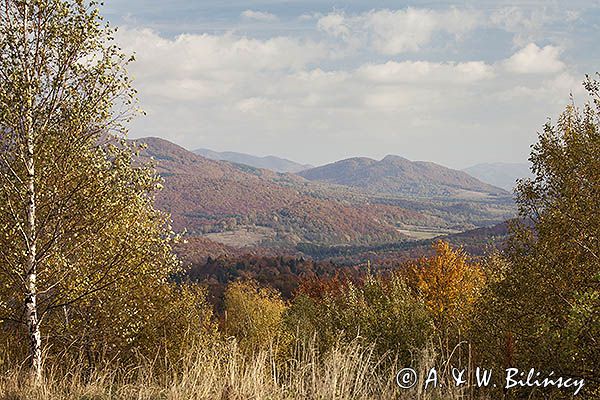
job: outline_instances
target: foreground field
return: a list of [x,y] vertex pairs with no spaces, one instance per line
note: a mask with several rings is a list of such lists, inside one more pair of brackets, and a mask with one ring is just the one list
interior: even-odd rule
[[[38,386],[28,383],[27,374],[14,371],[0,377],[0,400],[102,400],[106,399],[131,400],[152,400],[156,399],[175,400],[220,400],[249,399],[264,400],[319,399],[356,400],[379,399],[429,400],[438,399],[489,399],[485,394],[476,396],[470,389],[440,389],[424,391],[422,387],[404,390],[399,388],[396,382],[396,373],[403,367],[392,363],[384,363],[384,359],[376,356],[372,347],[364,347],[356,343],[336,347],[325,357],[321,357],[313,346],[299,346],[295,352],[282,360],[280,355],[268,350],[261,351],[252,356],[245,355],[233,342],[226,344],[198,348],[175,361],[174,366],[167,371],[158,371],[153,361],[149,360],[134,368],[109,368],[92,371],[87,371],[75,365],[59,370],[50,371],[42,385]],[[432,355],[424,352],[414,361],[428,367],[433,361]]]

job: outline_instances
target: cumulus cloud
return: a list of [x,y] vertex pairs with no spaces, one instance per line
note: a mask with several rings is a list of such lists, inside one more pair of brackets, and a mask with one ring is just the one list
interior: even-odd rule
[[[312,66],[328,60],[331,55],[327,45],[318,42],[304,41],[283,36],[262,40],[231,34],[217,35],[181,35],[171,39],[162,37],[154,31],[146,29],[121,29],[119,39],[126,49],[137,50],[137,62],[132,66],[134,75],[141,87],[141,91],[147,98],[218,105],[234,105],[238,110],[256,112],[262,108],[285,104],[287,108],[302,107],[341,107],[356,106],[374,103],[364,100],[375,91],[380,94],[382,86],[388,86],[392,91],[406,85],[439,86],[469,85],[495,77],[494,66],[481,61],[462,62],[392,61],[380,63],[365,63],[354,68],[326,70]],[[388,96],[392,104],[397,104],[397,96]]]
[[339,13],[331,13],[318,19],[317,24],[318,28],[323,31],[336,37],[348,37],[351,33],[351,29],[344,15]]
[[560,59],[561,49],[557,47],[549,45],[542,48],[538,47],[535,43],[531,43],[526,46],[511,56],[505,63],[507,69],[513,72],[524,74],[542,74],[555,73],[564,69],[565,65]]
[[474,29],[481,21],[480,15],[472,11],[453,9],[442,11],[423,9],[408,8],[401,10],[374,10],[356,15],[349,15],[339,12],[334,12],[321,17],[317,23],[319,29],[333,36],[348,40],[350,39],[359,40],[373,47],[382,54],[393,55],[405,52],[418,50],[431,41],[435,33],[442,32],[456,36],[462,35]]
[[253,20],[268,22],[277,21],[278,17],[275,15],[271,13],[261,11],[247,10],[246,10],[241,13],[242,17],[246,19]]
[[118,34],[118,39],[125,49],[137,53],[140,64],[146,64],[152,68],[143,68],[139,72],[156,76],[190,76],[201,75],[205,77],[215,78],[224,73],[248,71],[287,69],[295,70],[300,69],[312,62],[327,58],[328,52],[323,44],[308,40],[304,40],[287,37],[275,37],[263,40],[228,33],[221,35],[203,34],[199,35],[183,34],[172,39],[164,38],[151,29],[121,29]]
[[461,63],[450,62],[438,63],[423,61],[412,61],[398,62],[390,61],[383,64],[369,64],[360,68],[358,72],[368,80],[385,84],[402,83],[438,83],[442,82],[448,84],[470,83],[484,79],[490,78],[494,76],[494,72],[492,66],[480,61],[467,62]]

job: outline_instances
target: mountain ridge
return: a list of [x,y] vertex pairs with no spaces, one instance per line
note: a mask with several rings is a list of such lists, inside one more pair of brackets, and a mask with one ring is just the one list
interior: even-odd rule
[[276,172],[289,173],[294,173],[314,167],[311,165],[298,163],[284,158],[271,155],[261,157],[244,153],[229,151],[219,152],[208,149],[201,148],[192,151],[193,153],[212,160],[221,161],[226,161],[235,163],[248,165],[257,168],[268,169]]
[[298,175],[310,180],[361,188],[373,192],[421,197],[436,196],[459,196],[469,192],[495,196],[506,196],[510,195],[505,190],[483,182],[465,172],[451,169],[432,162],[422,161],[411,161],[403,157],[395,155],[388,155],[380,160],[373,159],[366,157],[353,157],[299,172]]
[[530,163],[513,163],[495,162],[493,163],[482,163],[471,166],[462,170],[482,181],[502,188],[509,191],[513,190],[518,179],[524,179],[534,177],[530,170]]
[[[421,214],[397,206],[381,205],[364,206],[332,198],[320,198],[309,194],[313,184],[298,176],[242,166],[227,162],[210,160],[160,138],[143,138],[136,141],[147,146],[140,154],[142,159],[153,160],[164,181],[164,188],[156,196],[156,207],[171,214],[175,230],[180,231],[187,230],[190,235],[217,235],[227,232],[236,232],[245,237],[255,235],[257,240],[249,239],[247,244],[255,244],[259,242],[285,242],[294,244],[300,241],[345,244],[343,243],[381,242],[408,239],[395,226],[400,221],[412,221],[424,218]],[[229,239],[220,235],[217,240]]]

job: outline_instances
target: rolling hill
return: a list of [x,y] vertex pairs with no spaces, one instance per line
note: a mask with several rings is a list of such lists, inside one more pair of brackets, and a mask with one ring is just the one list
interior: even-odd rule
[[293,173],[312,168],[314,166],[301,164],[286,159],[274,156],[270,156],[260,157],[242,153],[234,152],[218,152],[207,149],[199,149],[192,151],[196,154],[212,160],[227,161],[239,164],[243,164],[258,168],[267,169],[278,172],[287,173]]
[[481,163],[462,170],[482,181],[502,188],[511,192],[515,186],[518,179],[531,178],[532,174],[530,170],[530,164],[526,163]]
[[431,162],[411,161],[398,156],[389,155],[379,161],[368,158],[350,158],[297,173],[306,179],[358,188],[372,192],[415,197],[452,197],[457,198],[472,197],[506,196],[510,195],[504,190],[481,181],[464,172],[451,169]]
[[266,170],[204,158],[165,140],[156,138],[138,139],[148,147],[139,155],[146,159],[153,159],[160,174],[164,179],[164,189],[156,196],[157,207],[171,213],[175,230],[186,230],[191,235],[213,235],[209,238],[229,245],[237,239],[243,238],[243,243],[250,246],[260,244],[309,242],[334,244],[371,243],[405,240],[406,236],[397,229],[397,223],[419,221],[426,217],[416,212],[393,205],[374,204],[367,207],[338,199],[311,196],[312,184],[297,176],[290,174],[281,174]]

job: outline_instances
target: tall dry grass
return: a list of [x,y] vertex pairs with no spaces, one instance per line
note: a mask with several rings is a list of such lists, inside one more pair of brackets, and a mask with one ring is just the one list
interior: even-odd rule
[[[36,386],[29,382],[26,369],[20,368],[11,369],[0,377],[0,400],[102,400],[107,399],[148,400],[152,399],[177,400],[229,400],[248,399],[261,400],[314,399],[331,400],[406,399],[423,400],[472,398],[468,393],[452,389],[422,390],[421,385],[409,390],[400,389],[395,382],[396,372],[404,367],[387,358],[376,357],[372,346],[363,347],[358,343],[336,345],[324,356],[319,355],[314,345],[301,343],[287,356],[280,355],[272,348],[249,355],[239,349],[235,342],[231,341],[210,346],[198,347],[178,359],[169,361],[170,367],[164,370],[156,360],[144,360],[134,367],[107,367],[88,370],[79,363],[48,367],[43,384]],[[421,380],[425,375],[427,369],[435,363],[432,352],[423,352],[416,356],[415,364],[421,365]]]

